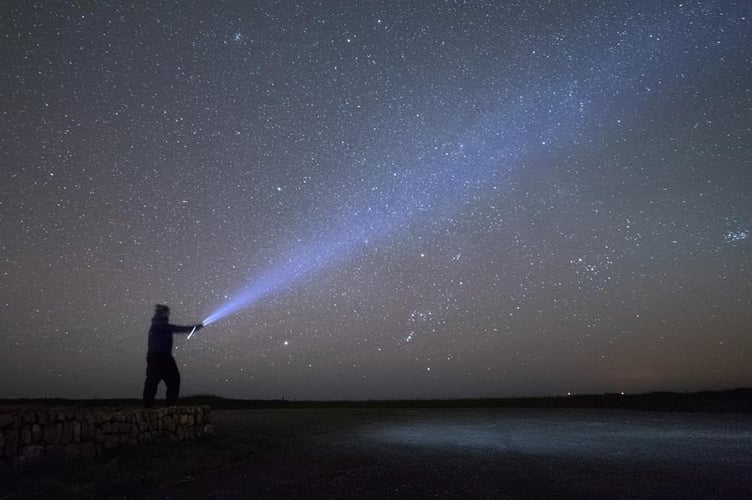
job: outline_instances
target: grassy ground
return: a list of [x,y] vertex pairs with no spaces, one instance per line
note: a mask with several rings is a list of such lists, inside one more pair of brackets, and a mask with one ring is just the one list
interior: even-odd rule
[[[208,395],[197,395],[181,398],[180,405],[209,405],[213,410],[232,409],[305,409],[330,408],[599,408],[683,412],[752,413],[752,388],[740,388],[728,390],[679,393],[675,392],[657,392],[641,394],[622,394],[616,393],[563,396],[461,399],[381,400],[346,400],[342,401],[288,400],[255,400],[231,399]],[[0,410],[5,406],[82,408],[87,409],[93,408],[114,410],[140,407],[140,400],[130,399],[104,399],[82,400],[52,399],[0,399]]]
[[740,388],[731,390],[693,392],[689,393],[659,392],[640,394],[622,394],[616,393],[563,396],[462,399],[382,400],[340,401],[249,400],[229,399],[208,395],[185,398],[186,404],[199,405],[209,405],[213,409],[268,409],[272,408],[289,409],[342,408],[521,408],[563,408],[612,409],[687,412],[752,413],[752,388]]
[[19,471],[0,473],[0,499],[32,498],[37,499],[57,498],[64,499],[105,498],[123,498],[136,493],[178,483],[192,478],[201,473],[226,466],[251,455],[263,452],[273,446],[272,439],[262,435],[255,435],[234,431],[220,431],[211,436],[195,441],[146,443],[131,447],[120,447],[100,458],[47,462],[43,461],[30,465]]

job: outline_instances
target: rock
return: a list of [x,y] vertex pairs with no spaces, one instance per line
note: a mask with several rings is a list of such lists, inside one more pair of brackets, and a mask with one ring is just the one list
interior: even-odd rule
[[4,443],[3,456],[14,456],[17,454],[17,450],[19,437],[19,429],[6,429],[3,434],[4,436]]
[[94,439],[95,435],[95,428],[94,424],[89,424],[88,422],[82,426],[82,440],[90,440]]
[[119,440],[117,436],[115,435],[110,434],[105,436],[104,444],[104,448],[108,449],[113,448],[119,444]]
[[43,441],[48,444],[52,444],[52,437],[54,433],[54,424],[48,424],[44,426],[43,431]]
[[54,459],[60,459],[65,457],[65,453],[64,449],[60,446],[56,445],[50,445],[45,448],[45,456]]
[[20,442],[20,446],[26,446],[30,445],[32,440],[31,429],[30,425],[24,425],[21,430]]
[[63,423],[51,423],[46,425],[43,432],[44,442],[48,444],[57,444],[60,442],[62,435],[62,431]]
[[45,454],[45,447],[41,445],[31,445],[23,447],[20,451],[20,455],[26,459],[31,459],[40,457]]
[[66,457],[72,458],[80,456],[80,444],[78,443],[70,443],[64,446],[64,450]]
[[174,441],[199,438],[214,431],[210,423],[210,409],[206,407],[170,407],[156,410],[137,409],[111,413],[52,409],[44,411],[9,413],[0,414],[0,458],[0,465],[11,465],[17,462],[22,463],[29,459],[41,456],[54,457],[90,457],[101,456],[103,449],[116,447],[120,445],[131,445],[153,439],[168,439]]
[[9,426],[13,423],[15,419],[14,418],[11,414],[3,413],[5,414],[0,414],[0,429],[4,429],[5,427]]
[[73,438],[73,422],[70,420],[66,420],[62,425],[62,430],[61,439],[63,444],[68,444],[72,442]]
[[36,423],[32,425],[31,429],[31,433],[32,443],[39,443],[42,437],[42,430],[39,424]]

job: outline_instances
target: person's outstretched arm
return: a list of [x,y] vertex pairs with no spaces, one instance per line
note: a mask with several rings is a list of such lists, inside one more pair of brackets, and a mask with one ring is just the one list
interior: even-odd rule
[[173,333],[190,333],[194,329],[199,330],[203,328],[203,324],[199,323],[200,324],[186,326],[176,325],[168,325]]

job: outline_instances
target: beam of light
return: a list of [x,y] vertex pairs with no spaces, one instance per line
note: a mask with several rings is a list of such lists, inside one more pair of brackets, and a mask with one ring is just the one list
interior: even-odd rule
[[[335,266],[388,237],[393,237],[422,221],[452,214],[457,205],[467,201],[483,190],[489,181],[501,186],[526,155],[527,147],[523,142],[524,134],[517,131],[507,115],[523,116],[523,109],[513,109],[508,112],[485,117],[458,143],[441,147],[428,158],[406,171],[386,174],[344,203],[340,215],[329,222],[324,230],[309,239],[307,243],[293,249],[275,266],[258,276],[205,318],[203,324],[208,325],[239,310],[253,306],[260,300],[292,286],[322,270]],[[562,108],[566,107],[568,113],[579,108],[564,101]],[[517,108],[531,105],[526,102],[517,102]],[[552,123],[547,134],[556,126]],[[572,126],[572,132],[579,127]]]
[[354,228],[344,228],[338,233],[325,234],[290,254],[277,265],[258,277],[204,319],[202,324],[207,325],[239,310],[253,305],[261,299],[310,276],[322,269],[340,262],[349,256],[358,249],[368,244],[370,238],[377,237],[388,230],[388,226],[375,219],[366,218],[354,222]]
[[[531,82],[517,93],[507,92],[508,97],[451,141],[443,143],[432,137],[416,137],[426,144],[426,152],[396,171],[379,171],[345,202],[338,205],[321,231],[290,250],[278,263],[257,276],[204,319],[203,324],[207,325],[293,286],[324,270],[338,265],[371,245],[387,238],[395,238],[419,224],[433,223],[479,201],[491,190],[506,190],[512,174],[540,156],[561,158],[582,148],[612,132],[603,125],[618,122],[613,115],[621,117],[638,114],[642,105],[673,91],[672,86],[683,83],[664,74],[661,69],[669,60],[675,69],[702,62],[697,58],[693,61],[683,48],[702,33],[677,30],[686,20],[667,11],[665,20],[635,27],[629,44],[622,40],[614,46],[604,48],[597,59],[584,58],[578,68],[576,63],[557,80]],[[658,47],[651,35],[661,26],[682,34]],[[654,89],[647,98],[639,84],[652,77],[663,80],[662,92]],[[639,47],[637,53],[631,52],[623,47]]]
[[196,328],[195,325],[187,337],[187,339],[190,339],[195,332],[196,330]]

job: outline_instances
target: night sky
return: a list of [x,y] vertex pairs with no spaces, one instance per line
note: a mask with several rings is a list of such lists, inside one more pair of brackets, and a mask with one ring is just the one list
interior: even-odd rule
[[174,324],[196,324],[229,303],[231,311],[188,339],[177,335],[174,352],[182,375],[182,395],[207,394],[241,398],[334,399],[430,398],[717,389],[752,385],[752,5],[747,1],[525,1],[365,2],[326,1],[174,2],[4,2],[0,12],[2,72],[0,76],[0,397],[141,397],[148,330],[155,303],[170,305]]

